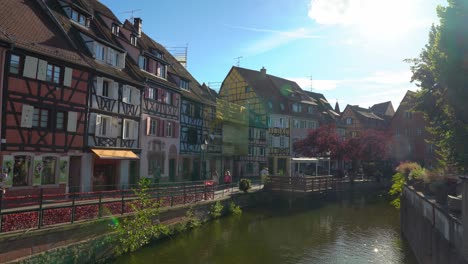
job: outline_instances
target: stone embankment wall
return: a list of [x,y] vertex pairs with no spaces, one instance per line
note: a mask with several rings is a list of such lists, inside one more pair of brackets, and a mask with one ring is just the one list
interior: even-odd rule
[[419,263],[424,264],[435,264],[468,263],[462,256],[463,236],[463,226],[460,220],[453,215],[451,215],[447,209],[440,206],[420,193],[415,191],[412,187],[405,186],[401,200],[401,207],[400,212],[402,233],[407,240],[417,258]]
[[[114,217],[90,222],[78,223],[39,230],[34,230],[29,232],[13,233],[0,237],[0,263],[81,263],[99,263],[115,256],[114,249],[114,245],[110,244],[109,242],[112,235],[110,225],[117,221],[121,221],[123,217]],[[187,205],[162,209],[159,216],[159,220],[163,223],[169,225],[185,221],[186,211],[192,209],[196,217],[202,221],[209,220],[209,214],[211,207],[218,200],[210,200],[191,205]],[[219,199],[224,206],[226,212],[231,201],[243,208],[260,204],[269,201],[269,194],[263,191],[259,191],[251,193],[243,194],[239,193]]]

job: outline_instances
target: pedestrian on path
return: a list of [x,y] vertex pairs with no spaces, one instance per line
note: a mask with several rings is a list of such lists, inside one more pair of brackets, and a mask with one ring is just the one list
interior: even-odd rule
[[228,171],[230,170],[227,170],[224,175],[224,183],[227,184],[231,184],[232,182],[232,177],[230,172]]

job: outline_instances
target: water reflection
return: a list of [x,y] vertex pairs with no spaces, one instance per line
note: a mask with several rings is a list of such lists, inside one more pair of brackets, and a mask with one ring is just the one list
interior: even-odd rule
[[121,257],[115,263],[266,263],[274,264],[278,263],[417,263],[400,237],[398,212],[389,206],[387,201],[377,196],[369,196],[357,195],[326,203],[311,202],[307,203],[294,203],[292,209],[279,203],[274,205],[274,210],[268,208],[251,210],[238,217],[230,217],[215,221],[191,232],[168,239],[147,247],[135,253]]

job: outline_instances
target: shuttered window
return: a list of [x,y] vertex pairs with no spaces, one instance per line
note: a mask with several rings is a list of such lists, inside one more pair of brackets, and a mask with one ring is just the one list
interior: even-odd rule
[[10,70],[9,68],[10,73],[16,74],[20,74],[21,61],[21,57],[17,55],[13,54],[12,54],[10,58]]
[[49,111],[45,109],[35,108],[34,107],[34,112],[32,122],[32,127],[41,128],[46,128],[48,127],[49,117]]
[[52,64],[48,64],[47,66],[46,81],[52,82],[55,83],[60,83],[61,75],[61,67]]

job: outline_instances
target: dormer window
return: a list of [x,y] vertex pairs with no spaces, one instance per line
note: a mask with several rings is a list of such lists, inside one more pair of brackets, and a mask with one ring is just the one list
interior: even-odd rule
[[188,90],[189,90],[189,82],[185,80],[181,79],[180,81],[180,85],[179,85],[181,89]]
[[137,37],[135,35],[131,35],[130,37],[130,41],[133,46],[137,46]]
[[282,103],[280,103],[280,106],[281,110],[285,111],[284,110],[284,104]]
[[116,24],[112,24],[112,34],[116,35],[117,36],[119,35],[120,27]]
[[157,57],[158,58],[163,59],[163,54],[157,50],[155,49],[151,49],[151,53]]
[[147,58],[143,56],[139,56],[139,62],[138,62],[140,69],[147,71],[148,71],[148,62]]
[[89,22],[90,22],[89,18],[78,11],[70,7],[66,7],[65,11],[70,18],[70,19],[79,24],[86,27],[89,27]]
[[298,103],[294,103],[292,106],[293,113],[294,112],[302,112],[302,105]]

